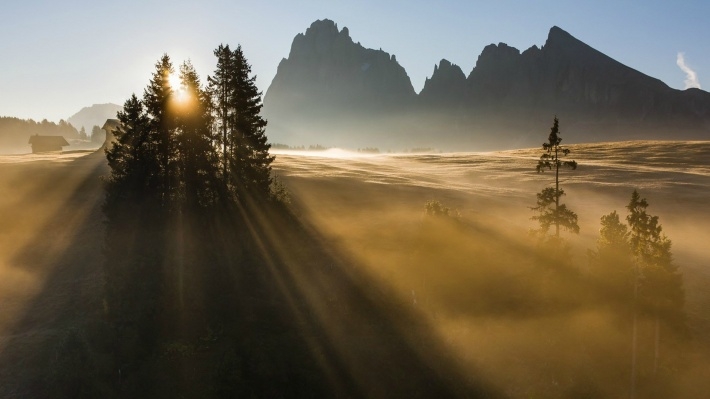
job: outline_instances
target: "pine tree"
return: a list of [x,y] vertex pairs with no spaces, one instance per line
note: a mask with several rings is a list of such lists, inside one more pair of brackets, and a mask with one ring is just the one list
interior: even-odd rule
[[214,54],[217,58],[217,65],[213,76],[208,76],[208,90],[214,102],[213,107],[217,143],[221,145],[221,149],[222,157],[221,161],[222,167],[222,175],[226,185],[228,173],[228,155],[231,151],[231,147],[228,149],[229,142],[227,133],[233,129],[230,123],[234,109],[232,105],[236,96],[236,91],[233,82],[234,73],[232,59],[232,53],[228,45],[226,46],[220,44],[218,48],[214,50]]
[[259,115],[263,105],[261,95],[255,84],[256,76],[251,76],[251,67],[244,56],[241,45],[232,53],[237,73],[236,80],[239,110],[235,122],[236,134],[234,138],[236,143],[236,150],[232,161],[235,167],[233,175],[236,179],[237,187],[254,194],[265,196],[269,194],[271,183],[271,163],[274,159],[268,152],[270,148],[265,133],[266,121]]
[[197,73],[191,63],[185,62],[180,68],[181,88],[173,89],[179,91],[175,98],[176,118],[176,145],[179,174],[179,179],[182,183],[180,197],[184,199],[186,207],[193,210],[213,204],[218,200],[217,157],[216,152],[212,145],[213,141],[212,130],[211,99],[208,92],[203,90]]
[[131,204],[135,202],[149,203],[160,198],[159,186],[160,182],[160,171],[152,135],[150,129],[151,121],[146,113],[142,102],[133,94],[124,104],[124,109],[117,114],[120,124],[115,131],[116,143],[111,147],[105,150],[111,174],[108,180],[106,209],[111,210],[121,208],[125,204]]
[[[645,210],[649,205],[645,198],[641,198],[635,189],[627,208],[629,213],[626,219],[629,225],[629,240],[634,260],[634,304],[632,342],[632,359],[631,396],[635,397],[637,336],[638,324],[637,320],[639,310],[644,310],[650,312],[655,320],[654,358],[653,373],[657,372],[660,353],[660,327],[661,319],[671,324],[682,324],[683,317],[684,291],[682,285],[682,277],[678,271],[677,266],[673,264],[671,250],[671,242],[662,232],[662,228],[658,221],[658,217],[649,215]],[[643,308],[639,309],[639,303],[644,304]]]
[[173,98],[173,90],[170,85],[170,76],[175,72],[168,54],[164,54],[156,64],[154,72],[148,86],[144,92],[143,101],[149,120],[150,142],[154,145],[159,155],[160,172],[162,176],[161,188],[162,206],[170,206],[173,197],[176,184],[173,180],[175,175],[175,160],[173,156],[175,144],[175,117],[171,102]]
[[562,168],[576,169],[577,165],[576,161],[563,161],[561,157],[569,155],[570,151],[569,149],[560,145],[562,139],[559,135],[559,122],[556,116],[548,138],[548,142],[542,145],[544,152],[540,157],[536,168],[538,173],[544,172],[545,169],[552,170],[554,167],[555,173],[555,188],[546,188],[537,194],[537,207],[531,208],[540,214],[535,216],[531,219],[538,221],[540,225],[540,230],[543,234],[547,234],[551,226],[555,225],[555,237],[559,238],[560,226],[574,234],[579,234],[579,227],[577,223],[577,215],[563,204],[560,204],[560,198],[565,195],[564,191],[559,188],[559,169]]
[[609,298],[613,300],[613,305],[626,304],[630,302],[633,277],[633,269],[627,224],[622,223],[617,212],[613,212],[601,217],[601,224],[600,233],[595,250],[590,252],[591,273],[596,282],[602,287],[605,299]]
[[94,143],[102,144],[105,140],[105,133],[99,126],[95,125],[92,128],[90,140]]
[[214,52],[218,59],[218,64],[213,77],[209,77],[209,90],[214,100],[213,108],[222,148],[222,168],[225,182],[237,196],[255,195],[264,198],[269,197],[272,182],[270,165],[274,158],[269,155],[269,146],[265,132],[266,122],[260,115],[262,104],[261,94],[255,84],[256,76],[251,76],[251,67],[246,59],[240,46],[231,52],[228,46],[220,45]]

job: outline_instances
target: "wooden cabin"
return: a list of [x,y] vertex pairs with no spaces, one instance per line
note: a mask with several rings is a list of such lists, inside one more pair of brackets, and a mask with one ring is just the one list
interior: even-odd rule
[[29,143],[32,148],[32,153],[55,152],[59,151],[60,152],[62,151],[62,147],[70,145],[63,136],[45,136],[35,135],[29,137]]

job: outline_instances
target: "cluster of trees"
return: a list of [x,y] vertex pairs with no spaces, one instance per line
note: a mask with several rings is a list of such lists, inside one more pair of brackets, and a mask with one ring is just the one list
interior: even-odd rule
[[241,234],[252,226],[237,215],[249,214],[253,209],[271,206],[276,209],[285,194],[275,183],[271,173],[272,160],[265,132],[266,121],[260,116],[261,97],[242,49],[221,45],[213,52],[217,58],[216,69],[204,85],[190,62],[185,62],[176,70],[168,54],[161,57],[142,96],[131,95],[117,116],[121,124],[115,132],[116,142],[105,150],[111,172],[106,179],[106,197],[104,207],[107,223],[105,254],[106,304],[115,347],[112,354],[115,368],[122,369],[124,389],[140,389],[140,378],[149,378],[150,373],[139,370],[161,353],[161,346],[178,335],[202,332],[223,322],[231,311],[219,311],[234,304],[224,299],[234,294],[233,289],[225,286],[236,263],[245,261],[246,234]]
[[170,212],[201,208],[242,200],[247,196],[258,196],[264,199],[270,198],[272,181],[270,165],[274,158],[268,154],[269,147],[265,133],[266,122],[259,114],[261,107],[261,93],[256,88],[250,67],[240,47],[231,51],[229,46],[221,46],[215,51],[217,65],[214,75],[208,78],[208,85],[204,88],[192,64],[186,61],[179,67],[179,82],[173,78],[175,70],[168,55],[164,55],[156,65],[152,78],[141,99],[134,95],[125,102],[123,111],[117,113],[121,125],[115,133],[117,142],[106,153],[111,170],[107,188],[108,194],[107,209],[112,209],[117,203],[140,201]]
[[[671,242],[663,233],[657,217],[647,214],[648,203],[635,189],[627,206],[626,224],[622,223],[616,211],[601,217],[601,227],[596,249],[589,251],[590,271],[594,284],[605,289],[595,291],[604,293],[595,300],[607,302],[624,315],[630,311],[631,322],[631,398],[635,397],[636,388],[639,316],[652,319],[654,332],[651,374],[655,376],[659,368],[661,332],[662,323],[666,328],[682,330],[685,325],[683,309],[684,293],[681,274],[673,261],[671,250]],[[558,120],[556,116],[548,140],[542,147],[544,151],[537,165],[537,171],[555,170],[555,186],[543,189],[537,196],[537,206],[531,208],[539,214],[532,217],[540,226],[536,233],[541,235],[544,250],[548,252],[553,262],[562,263],[569,255],[569,248],[560,237],[560,228],[574,234],[580,233],[576,214],[559,201],[565,193],[559,186],[559,168],[577,169],[577,162],[562,160],[572,152],[561,144]],[[554,226],[554,233],[549,232]]]
[[78,134],[78,139],[85,141],[91,141],[92,143],[100,145],[104,143],[106,133],[98,125],[94,125],[91,130],[91,134],[87,133],[83,125]]

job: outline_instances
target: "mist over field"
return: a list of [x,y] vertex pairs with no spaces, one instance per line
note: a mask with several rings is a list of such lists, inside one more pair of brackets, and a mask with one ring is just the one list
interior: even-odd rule
[[[384,285],[391,288],[427,321],[468,372],[481,372],[512,398],[540,394],[545,397],[581,397],[585,392],[592,397],[623,397],[628,389],[630,358],[630,320],[619,320],[617,312],[591,299],[589,289],[574,278],[540,287],[546,273],[530,264],[536,241],[530,237],[535,193],[554,182],[554,173],[536,173],[533,166],[540,151],[532,149],[484,153],[354,155],[339,153],[310,156],[279,154],[274,167],[291,189],[301,214],[328,237],[331,243]],[[699,376],[710,370],[706,357],[710,342],[707,338],[709,297],[704,293],[710,278],[707,267],[710,251],[705,244],[710,239],[708,205],[710,142],[620,142],[569,146],[579,164],[577,170],[561,174],[565,203],[579,215],[580,236],[567,235],[572,255],[569,272],[593,276],[587,251],[596,247],[601,217],[615,210],[624,218],[630,193],[636,188],[651,203],[650,211],[659,217],[665,233],[672,239],[674,259],[683,274],[687,297],[686,309],[692,338],[670,347],[675,354],[685,353],[666,389],[659,397],[694,397],[708,387]],[[460,212],[459,226],[428,221],[422,204],[433,198]],[[536,295],[546,296],[563,309],[550,312],[535,308]]]
[[[710,170],[710,142],[646,142],[570,145],[578,170],[560,172],[565,204],[579,215],[580,235],[565,234],[572,255],[562,269],[540,268],[538,242],[530,233],[536,193],[553,182],[553,174],[534,172],[540,150],[532,149],[480,153],[416,154],[366,154],[337,150],[315,152],[275,151],[274,170],[289,191],[293,215],[301,226],[297,232],[267,214],[252,220],[251,234],[266,260],[249,290],[243,283],[256,277],[241,276],[236,296],[260,311],[250,317],[249,343],[271,342],[244,352],[267,356],[247,384],[262,384],[290,369],[278,364],[315,358],[296,378],[313,386],[316,373],[324,373],[326,391],[377,397],[423,392],[446,396],[523,397],[622,397],[628,394],[631,351],[630,314],[597,285],[587,251],[595,248],[602,216],[615,210],[624,218],[631,191],[638,189],[672,241],[673,260],[680,267],[686,292],[686,329],[662,328],[661,379],[652,377],[653,321],[650,316],[639,317],[638,394],[644,397],[700,397],[707,389],[710,297],[705,288],[710,281],[708,241]],[[104,191],[99,177],[108,171],[101,152],[0,157],[2,212],[0,271],[4,309],[0,323],[0,373],[4,397],[36,392],[40,379],[74,378],[57,372],[64,365],[67,345],[100,370],[92,379],[103,379],[101,339],[91,334],[102,334],[104,279],[101,267],[104,225],[100,210]],[[190,346],[188,335],[182,337],[184,349],[169,347],[155,365],[177,363],[209,369],[211,348]],[[425,213],[425,203],[434,200],[449,208],[452,218],[438,218]],[[216,354],[225,349],[225,338],[213,338]],[[408,378],[426,376],[427,388]],[[194,388],[195,381],[189,378],[182,385]],[[188,351],[180,355],[169,355],[175,350]],[[273,294],[263,297],[267,285]]]

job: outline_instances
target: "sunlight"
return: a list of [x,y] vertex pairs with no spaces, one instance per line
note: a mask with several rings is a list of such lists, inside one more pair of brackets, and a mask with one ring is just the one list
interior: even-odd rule
[[171,73],[168,77],[168,83],[174,93],[174,99],[179,102],[183,102],[188,99],[189,96],[187,91],[182,83],[182,81],[177,73]]
[[[0,333],[4,336],[21,322],[28,309],[39,300],[38,295],[45,290],[59,272],[68,273],[71,257],[83,257],[89,255],[100,255],[100,251],[89,250],[76,243],[77,235],[85,232],[87,228],[96,226],[90,222],[96,219],[101,197],[92,194],[97,185],[84,186],[89,182],[97,181],[103,159],[99,156],[84,153],[79,156],[71,155],[71,159],[78,163],[71,165],[64,156],[55,154],[42,159],[28,155],[22,161],[16,156],[17,162],[11,162],[10,157],[0,157],[0,165],[3,171],[0,186],[13,190],[3,190],[6,194],[0,203],[0,213],[4,222],[0,227],[0,299],[5,306],[0,321]],[[32,173],[40,170],[44,178],[30,178]],[[3,341],[0,346],[0,350],[4,350],[9,342]],[[51,314],[56,310],[44,308],[44,314]],[[81,258],[89,264],[98,260]],[[51,234],[53,239],[47,240],[43,234]],[[36,195],[39,189],[42,193],[41,197]],[[34,313],[41,311],[35,308]]]
[[329,148],[324,150],[284,150],[276,149],[269,151],[274,154],[290,155],[306,157],[329,158],[341,159],[364,158],[375,158],[383,154],[364,153],[346,150],[339,148]]
[[177,73],[172,73],[168,75],[168,83],[171,88],[176,91],[180,91],[182,87],[182,83],[180,78]]

